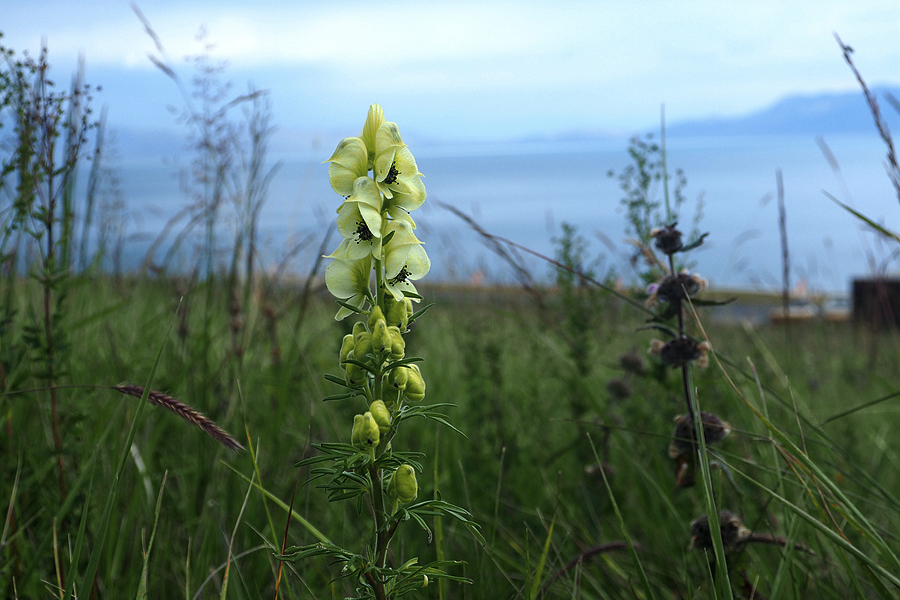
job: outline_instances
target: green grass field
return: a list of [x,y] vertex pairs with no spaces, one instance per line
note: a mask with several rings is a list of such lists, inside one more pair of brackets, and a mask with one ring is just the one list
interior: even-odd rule
[[[347,325],[333,321],[334,303],[318,294],[304,305],[298,290],[281,289],[242,308],[243,337],[236,347],[222,290],[213,283],[195,286],[182,299],[177,281],[143,279],[124,281],[77,279],[67,299],[70,348],[57,394],[62,455],[55,451],[48,391],[13,392],[42,386],[14,325],[8,322],[3,338],[2,496],[6,504],[0,570],[3,597],[51,597],[73,577],[76,597],[102,597],[209,598],[241,598],[272,598],[280,562],[273,557],[287,530],[288,546],[316,542],[309,524],[335,543],[364,548],[368,535],[352,503],[333,503],[293,465],[309,454],[311,442],[344,441],[362,403],[321,401],[338,390],[322,374],[339,372],[336,350]],[[391,563],[442,556],[465,562],[454,569],[474,584],[444,583],[443,597],[646,598],[641,582],[642,568],[655,598],[712,597],[711,569],[701,550],[689,551],[691,521],[706,511],[698,489],[675,489],[673,461],[665,453],[680,406],[679,379],[645,354],[652,333],[637,331],[644,317],[617,300],[600,299],[594,309],[586,372],[578,374],[558,311],[541,310],[514,292],[475,289],[453,295],[424,289],[438,301],[408,338],[411,351],[425,358],[427,404],[452,403],[451,420],[468,439],[432,421],[411,421],[404,431],[404,447],[428,454],[419,496],[439,494],[471,511],[488,543],[481,545],[465,528],[446,520],[431,523],[435,539],[409,524],[392,547]],[[824,423],[830,418],[897,391],[897,335],[826,323],[750,328],[735,323],[706,329],[716,355],[707,369],[694,371],[700,406],[729,421],[734,431],[716,451],[713,478],[718,500],[755,532],[783,536],[815,553],[769,544],[746,544],[727,558],[735,597],[894,597],[899,487],[895,437],[898,413],[892,399]],[[203,411],[249,449],[236,455],[175,415],[132,398],[101,386],[146,384],[159,356],[151,386]],[[313,558],[284,565],[281,598],[345,598],[354,588],[326,561]],[[15,291],[22,321],[39,299],[37,287],[22,283]],[[646,365],[642,373],[623,371],[619,357],[633,351]],[[613,380],[626,382],[630,397],[614,397],[607,386]],[[95,560],[97,573],[91,582],[81,579]],[[288,520],[285,506],[292,502],[298,518]],[[767,428],[757,411],[770,419],[778,433]],[[124,447],[136,417],[134,443]],[[435,584],[422,597],[439,597]],[[634,555],[620,543],[634,543]]]
[[[900,474],[897,445],[900,333],[849,322],[810,321],[752,325],[711,304],[728,296],[682,268],[682,254],[701,244],[705,235],[676,231],[684,175],[677,172],[670,206],[665,144],[638,139],[628,148],[631,163],[619,176],[635,255],[628,289],[617,288],[615,271],[595,276],[576,228],[566,225],[543,269],[556,269],[554,288],[541,287],[516,261],[522,247],[479,230],[491,250],[513,267],[522,287],[439,286],[417,281],[432,267],[409,214],[425,201],[424,183],[396,125],[372,104],[360,136],[341,140],[328,166],[342,245],[296,280],[258,264],[259,214],[272,173],[265,160],[271,117],[262,91],[230,99],[209,56],[195,57],[198,75],[190,91],[174,74],[156,37],[159,67],[183,91],[192,158],[189,203],[149,253],[146,267],[124,276],[107,267],[125,242],[114,215],[95,202],[102,169],[91,169],[87,199],[76,194],[78,167],[102,159],[103,124],[87,108],[94,89],[75,76],[70,92],[58,92],[47,79],[46,54],[20,60],[0,46],[0,116],[9,117],[12,135],[0,172],[0,476],[0,598],[22,598],[231,598],[440,598],[723,599],[894,598],[900,595]],[[743,301],[754,310],[778,300],[747,294]],[[900,237],[855,212],[890,244]],[[416,280],[427,310],[412,314]],[[321,231],[303,242],[334,248]],[[651,195],[662,181],[666,208]],[[95,239],[98,219],[109,236]],[[228,111],[246,108],[237,122]],[[353,315],[336,322],[338,308]]]

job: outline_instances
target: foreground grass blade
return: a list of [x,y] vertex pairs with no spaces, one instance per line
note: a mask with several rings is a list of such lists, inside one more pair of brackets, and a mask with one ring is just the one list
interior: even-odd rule
[[167,471],[163,477],[156,504],[154,518],[154,522],[147,548],[144,557],[139,587],[136,596],[136,600],[142,600],[147,597],[147,583],[149,568],[149,561],[151,554],[158,524],[162,501],[167,479]]
[[[232,466],[226,463],[222,463],[227,467],[233,471],[247,482],[254,486],[267,497],[273,501],[278,506],[287,512],[290,510],[289,506],[282,501],[276,496],[267,490],[258,483],[245,476]],[[311,523],[304,518],[295,511],[291,511],[291,515],[309,532],[321,542],[325,544],[333,544],[330,540]]]
[[532,579],[532,583],[529,598],[532,600],[536,599],[541,588],[542,577],[553,535],[553,532],[556,520],[556,514],[554,514],[548,529],[546,539],[543,546],[542,551],[536,570]]

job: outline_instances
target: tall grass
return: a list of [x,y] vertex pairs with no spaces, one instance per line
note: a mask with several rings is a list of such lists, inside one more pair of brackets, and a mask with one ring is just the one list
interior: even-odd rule
[[[406,431],[409,445],[433,450],[434,483],[420,495],[459,499],[483,527],[486,545],[464,534],[456,521],[432,522],[437,548],[420,529],[401,531],[388,562],[415,555],[425,560],[463,559],[458,574],[476,585],[443,589],[444,598],[634,598],[736,597],[743,598],[891,598],[899,594],[900,458],[893,442],[899,381],[890,331],[862,331],[846,323],[794,323],[790,347],[778,327],[714,323],[708,319],[713,307],[685,305],[685,326],[713,344],[712,366],[691,372],[687,388],[703,409],[727,416],[733,433],[712,451],[701,450],[702,480],[715,492],[716,504],[737,516],[748,531],[712,564],[704,552],[689,550],[694,519],[710,511],[707,494],[675,488],[671,457],[672,416],[683,411],[685,379],[678,369],[663,369],[644,353],[650,339],[644,295],[593,276],[572,235],[553,266],[570,269],[572,290],[540,288],[523,275],[530,290],[494,288],[472,292],[437,286],[421,290],[437,303],[429,313],[428,336],[412,332],[407,345],[430,364],[429,401],[457,405],[452,418],[470,443],[411,421]],[[346,437],[353,409],[321,399],[338,391],[320,375],[334,370],[339,339],[344,332],[310,265],[310,278],[297,284],[252,276],[252,207],[237,250],[209,277],[136,273],[117,278],[70,266],[96,263],[80,251],[89,200],[64,196],[60,171],[40,203],[38,193],[49,179],[31,178],[41,146],[26,136],[24,152],[3,156],[0,318],[0,496],[4,514],[0,535],[0,597],[57,597],[262,598],[351,598],[356,591],[322,562],[283,563],[275,558],[287,547],[326,541],[351,546],[363,540],[354,506],[329,505],[292,465],[307,456],[310,444]],[[2,73],[2,110],[25,105],[41,75],[10,57]],[[182,402],[236,436],[247,451],[237,455],[176,415],[149,404],[153,399],[170,408]],[[871,365],[858,349],[870,340],[879,349]],[[73,162],[82,164],[90,145],[81,144]],[[579,331],[578,313],[592,314]],[[204,264],[216,250],[204,247]]]

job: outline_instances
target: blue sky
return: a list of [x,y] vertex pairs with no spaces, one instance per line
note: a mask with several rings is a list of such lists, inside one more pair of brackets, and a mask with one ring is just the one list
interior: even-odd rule
[[[146,0],[138,3],[175,63],[201,49],[194,36],[203,25],[215,47],[213,56],[229,61],[228,76],[242,92],[249,82],[271,91],[276,124],[282,128],[324,135],[358,129],[371,102],[379,102],[408,133],[437,138],[502,138],[581,129],[626,133],[653,126],[664,101],[669,121],[741,114],[756,110],[787,94],[858,89],[841,56],[832,32],[856,49],[856,62],[870,83],[900,82],[900,3],[896,0],[756,0],[752,1],[660,0],[534,2],[489,0],[436,3],[390,1],[374,2],[261,1],[251,8],[247,2]],[[32,0],[6,4],[0,24],[6,46],[35,53],[45,38],[59,79],[65,79],[83,53],[89,82],[105,87],[98,101],[109,105],[112,126],[155,130],[177,127],[165,105],[181,103],[176,88],[146,57],[156,49],[126,0]],[[182,76],[189,80],[190,70],[182,65]]]

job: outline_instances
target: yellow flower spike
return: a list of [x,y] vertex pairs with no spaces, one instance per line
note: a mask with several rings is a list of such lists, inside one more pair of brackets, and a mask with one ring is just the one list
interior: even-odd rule
[[388,486],[388,495],[392,498],[403,504],[409,503],[416,499],[418,488],[415,470],[410,464],[402,464],[394,473]]
[[367,149],[363,140],[357,137],[349,137],[341,140],[332,156],[325,162],[329,162],[329,181],[334,191],[345,197],[350,196],[353,192],[354,181],[359,177],[366,176],[370,168]]
[[[337,298],[357,308],[361,309],[367,297],[370,293],[369,282],[371,271],[371,256],[357,260],[347,260],[336,258],[326,267],[325,274],[326,285],[330,293]],[[342,307],[335,316],[335,320],[341,320],[354,312],[346,307]]]
[[426,385],[417,364],[409,364],[408,380],[404,392],[407,399],[412,402],[419,402],[423,400],[425,396],[425,391]]
[[361,450],[368,451],[373,450],[380,443],[380,430],[371,412],[368,412],[354,417],[354,422],[351,434],[351,444],[355,447]]
[[375,400],[370,405],[369,410],[378,426],[381,434],[384,435],[390,430],[391,424],[391,417],[390,412],[382,400]]
[[376,135],[379,129],[384,122],[384,115],[382,107],[377,104],[372,104],[369,109],[366,121],[359,137],[362,139],[367,150],[367,170],[373,170],[376,150]]

